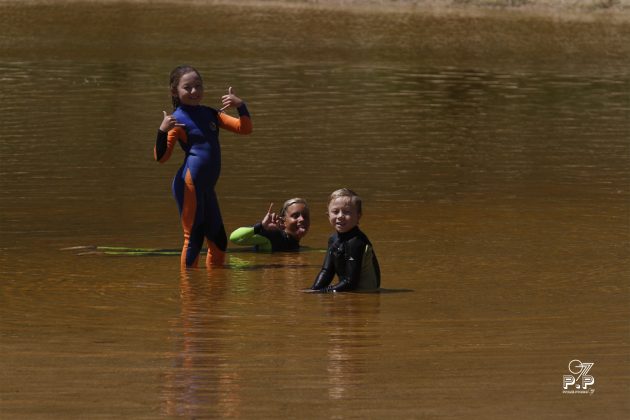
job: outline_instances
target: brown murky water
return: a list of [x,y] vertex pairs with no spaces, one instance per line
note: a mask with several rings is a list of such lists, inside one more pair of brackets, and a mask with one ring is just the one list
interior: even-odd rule
[[[0,5],[5,24],[0,34],[0,108],[3,121],[0,170],[1,418],[219,418],[576,418],[624,418],[630,414],[629,360],[630,118],[630,27],[603,22],[582,23],[268,9],[161,5],[61,5],[51,6]],[[169,187],[182,153],[163,166],[152,162],[152,146],[162,110],[168,108],[167,76],[171,68],[182,63],[194,64],[205,76],[207,104],[216,105],[228,85],[249,102],[256,130],[249,138],[223,133],[223,173],[217,190],[228,230],[261,218],[269,202],[302,195],[313,204],[313,229],[303,242],[313,250],[297,255],[263,255],[232,249],[229,268],[180,274],[177,256],[109,255],[60,250],[85,245],[178,249],[182,236]],[[315,277],[330,230],[323,214],[327,194],[340,186],[352,187],[365,198],[363,228],[375,244],[383,272],[383,294],[310,295],[299,292]],[[589,394],[563,394],[562,382],[571,360],[594,363]]]

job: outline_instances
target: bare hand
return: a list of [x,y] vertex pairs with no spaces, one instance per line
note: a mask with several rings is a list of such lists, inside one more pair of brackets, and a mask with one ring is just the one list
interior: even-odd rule
[[230,107],[234,107],[238,108],[243,102],[240,98],[236,96],[232,87],[228,87],[228,94],[223,96],[221,98],[223,106],[220,110],[220,111],[224,111],[226,109]]
[[185,124],[182,124],[178,122],[176,118],[172,115],[168,115],[165,110],[163,112],[164,118],[161,124],[159,129],[164,132],[168,132],[169,131],[175,127],[185,127]]
[[273,203],[270,203],[269,208],[261,223],[263,228],[266,230],[283,230],[284,228],[283,222],[282,218],[277,215],[278,214],[272,212]]

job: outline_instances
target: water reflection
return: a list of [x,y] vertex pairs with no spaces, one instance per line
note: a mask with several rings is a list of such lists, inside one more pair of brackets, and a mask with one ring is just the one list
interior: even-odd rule
[[[331,402],[365,393],[365,380],[380,348],[380,294],[313,295],[296,293],[304,284],[304,268],[313,266],[306,254],[276,254],[279,263],[249,265],[231,261],[228,268],[206,270],[184,270],[180,278],[181,314],[173,321],[171,342],[174,347],[174,363],[164,376],[163,397],[165,414],[183,416],[211,415],[220,417],[235,416],[251,413],[251,407],[242,407],[243,400],[251,400],[252,395],[264,395],[268,388],[283,387],[286,372],[284,367],[301,369],[299,359],[310,360],[315,376],[300,385],[325,389]],[[313,349],[301,350],[304,333],[309,329],[314,336]],[[274,303],[265,309],[252,303],[266,300]],[[267,388],[252,389],[252,383],[267,382]],[[275,398],[285,398],[284,393],[276,393]],[[312,325],[311,317],[322,320]],[[324,370],[316,372],[322,361]],[[322,384],[317,378],[326,380]]]
[[[626,342],[629,212],[628,27],[601,20],[582,24],[523,20],[316,12],[196,4],[173,15],[169,4],[92,2],[38,5],[0,2],[5,24],[0,42],[0,109],[4,118],[0,173],[0,308],[7,415],[16,417],[59,416],[89,417],[228,416],[259,418],[324,416],[443,417],[475,411],[483,418],[576,412],[575,401],[559,400],[555,382],[578,351],[597,361],[597,380],[612,385],[578,409],[596,418],[604,404],[611,418],[625,415]],[[180,273],[176,257],[138,255],[131,258],[63,253],[58,249],[83,245],[175,250],[181,242],[179,221],[169,193],[173,167],[154,164],[151,149],[163,109],[169,106],[167,74],[178,63],[193,63],[206,77],[208,103],[213,106],[229,84],[249,101],[256,129],[248,140],[223,135],[223,174],[217,189],[228,230],[246,225],[271,198],[301,195],[313,204],[313,227],[304,245],[323,248],[328,234],[324,200],[335,188],[350,186],[364,197],[363,227],[377,247],[385,289],[414,292],[370,295],[318,296],[299,292],[310,285],[322,261],[322,254],[265,255],[234,251],[228,269]],[[191,21],[204,22],[181,37]]]
[[326,358],[326,369],[328,376],[328,396],[331,401],[354,397],[361,392],[361,388],[367,386],[365,376],[376,361],[375,356],[381,352],[380,335],[380,294],[348,294],[344,296],[328,296],[320,297],[322,308],[326,316],[326,323],[323,330],[328,336],[326,354],[321,356]]
[[187,416],[200,416],[199,407],[212,408],[212,415],[220,417],[238,416],[240,405],[240,377],[235,365],[226,360],[225,355],[234,351],[229,346],[226,335],[230,328],[230,321],[221,303],[226,291],[227,269],[215,269],[205,272],[201,270],[183,270],[180,277],[181,314],[172,329],[177,334],[173,340],[174,345],[179,347],[173,368],[164,376],[164,411],[166,415]]
[[[225,267],[206,270],[182,270],[180,278],[181,315],[172,322],[172,343],[176,348],[174,365],[164,377],[163,397],[165,413],[169,415],[233,417],[241,415],[242,394],[250,383],[265,372],[278,356],[277,349],[285,347],[285,335],[290,333],[284,325],[296,325],[291,314],[296,310],[295,302],[291,300],[299,287],[304,269],[311,266],[304,253],[259,254],[254,252],[228,253],[228,263]],[[250,348],[248,343],[255,342],[260,334],[270,347],[266,350],[259,342]],[[285,309],[286,315],[278,315],[278,306],[283,298],[287,299]],[[253,305],[261,301],[276,302],[265,310]],[[283,329],[281,336],[277,336],[277,328]],[[269,377],[270,384],[275,380]]]

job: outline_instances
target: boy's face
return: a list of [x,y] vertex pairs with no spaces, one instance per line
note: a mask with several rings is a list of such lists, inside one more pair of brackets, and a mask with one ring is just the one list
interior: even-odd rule
[[328,210],[328,215],[330,223],[338,233],[345,233],[351,230],[356,226],[357,226],[361,215],[358,212],[356,207],[348,197],[338,197],[329,203]]
[[178,96],[182,104],[192,106],[196,106],[200,104],[203,98],[203,84],[201,79],[197,73],[192,71],[185,74],[181,77],[176,89],[174,89],[173,96]]

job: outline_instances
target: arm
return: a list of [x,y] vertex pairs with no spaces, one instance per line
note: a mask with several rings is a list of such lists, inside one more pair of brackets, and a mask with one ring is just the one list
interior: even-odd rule
[[364,253],[365,253],[366,245],[361,239],[356,238],[349,241],[346,245],[346,249],[343,258],[344,269],[343,274],[339,276],[340,278],[338,283],[333,286],[326,287],[326,292],[338,292],[349,291],[357,289],[361,278],[362,265]]
[[219,126],[237,134],[250,134],[253,130],[253,128],[250,115],[246,106],[243,102],[237,109],[239,114],[239,118],[232,117],[224,112],[219,112],[218,115],[219,122]]
[[179,138],[185,139],[186,135],[183,129],[179,128],[175,128],[167,133],[160,130],[158,130],[155,147],[154,148],[154,159],[161,163],[165,162],[170,158],[175,144]]
[[154,149],[154,159],[161,163],[165,162],[170,158],[175,144],[179,138],[183,139],[185,142],[186,134],[182,127],[186,126],[177,122],[176,118],[163,111],[164,117],[157,134],[156,143]]
[[[220,127],[239,134],[250,134],[253,128],[249,112],[244,102],[240,98],[235,95],[232,87],[229,87],[227,95],[222,96],[221,100],[223,105],[218,114],[219,124]],[[236,107],[240,118],[231,117],[222,111],[230,107]]]
[[329,245],[328,249],[323,265],[312,286],[311,287],[312,290],[325,291],[332,281],[335,275],[334,260],[331,250],[333,246],[332,241],[333,241],[332,237],[329,241]]
[[271,202],[269,208],[262,221],[251,227],[243,227],[236,230],[230,235],[230,241],[239,245],[248,245],[257,246],[258,249],[262,251],[273,251],[274,234],[280,234],[281,220],[277,214],[272,212],[273,204]]
[[[154,149],[154,159],[159,162],[163,159],[165,155],[168,150],[168,144],[167,133],[158,129],[156,141]],[[163,160],[167,161],[170,156]]]
[[265,237],[260,234],[260,224],[258,224],[253,227],[242,227],[237,229],[230,234],[230,241],[238,245],[242,245],[257,246],[259,250],[266,251],[271,251],[272,247],[271,242]]

